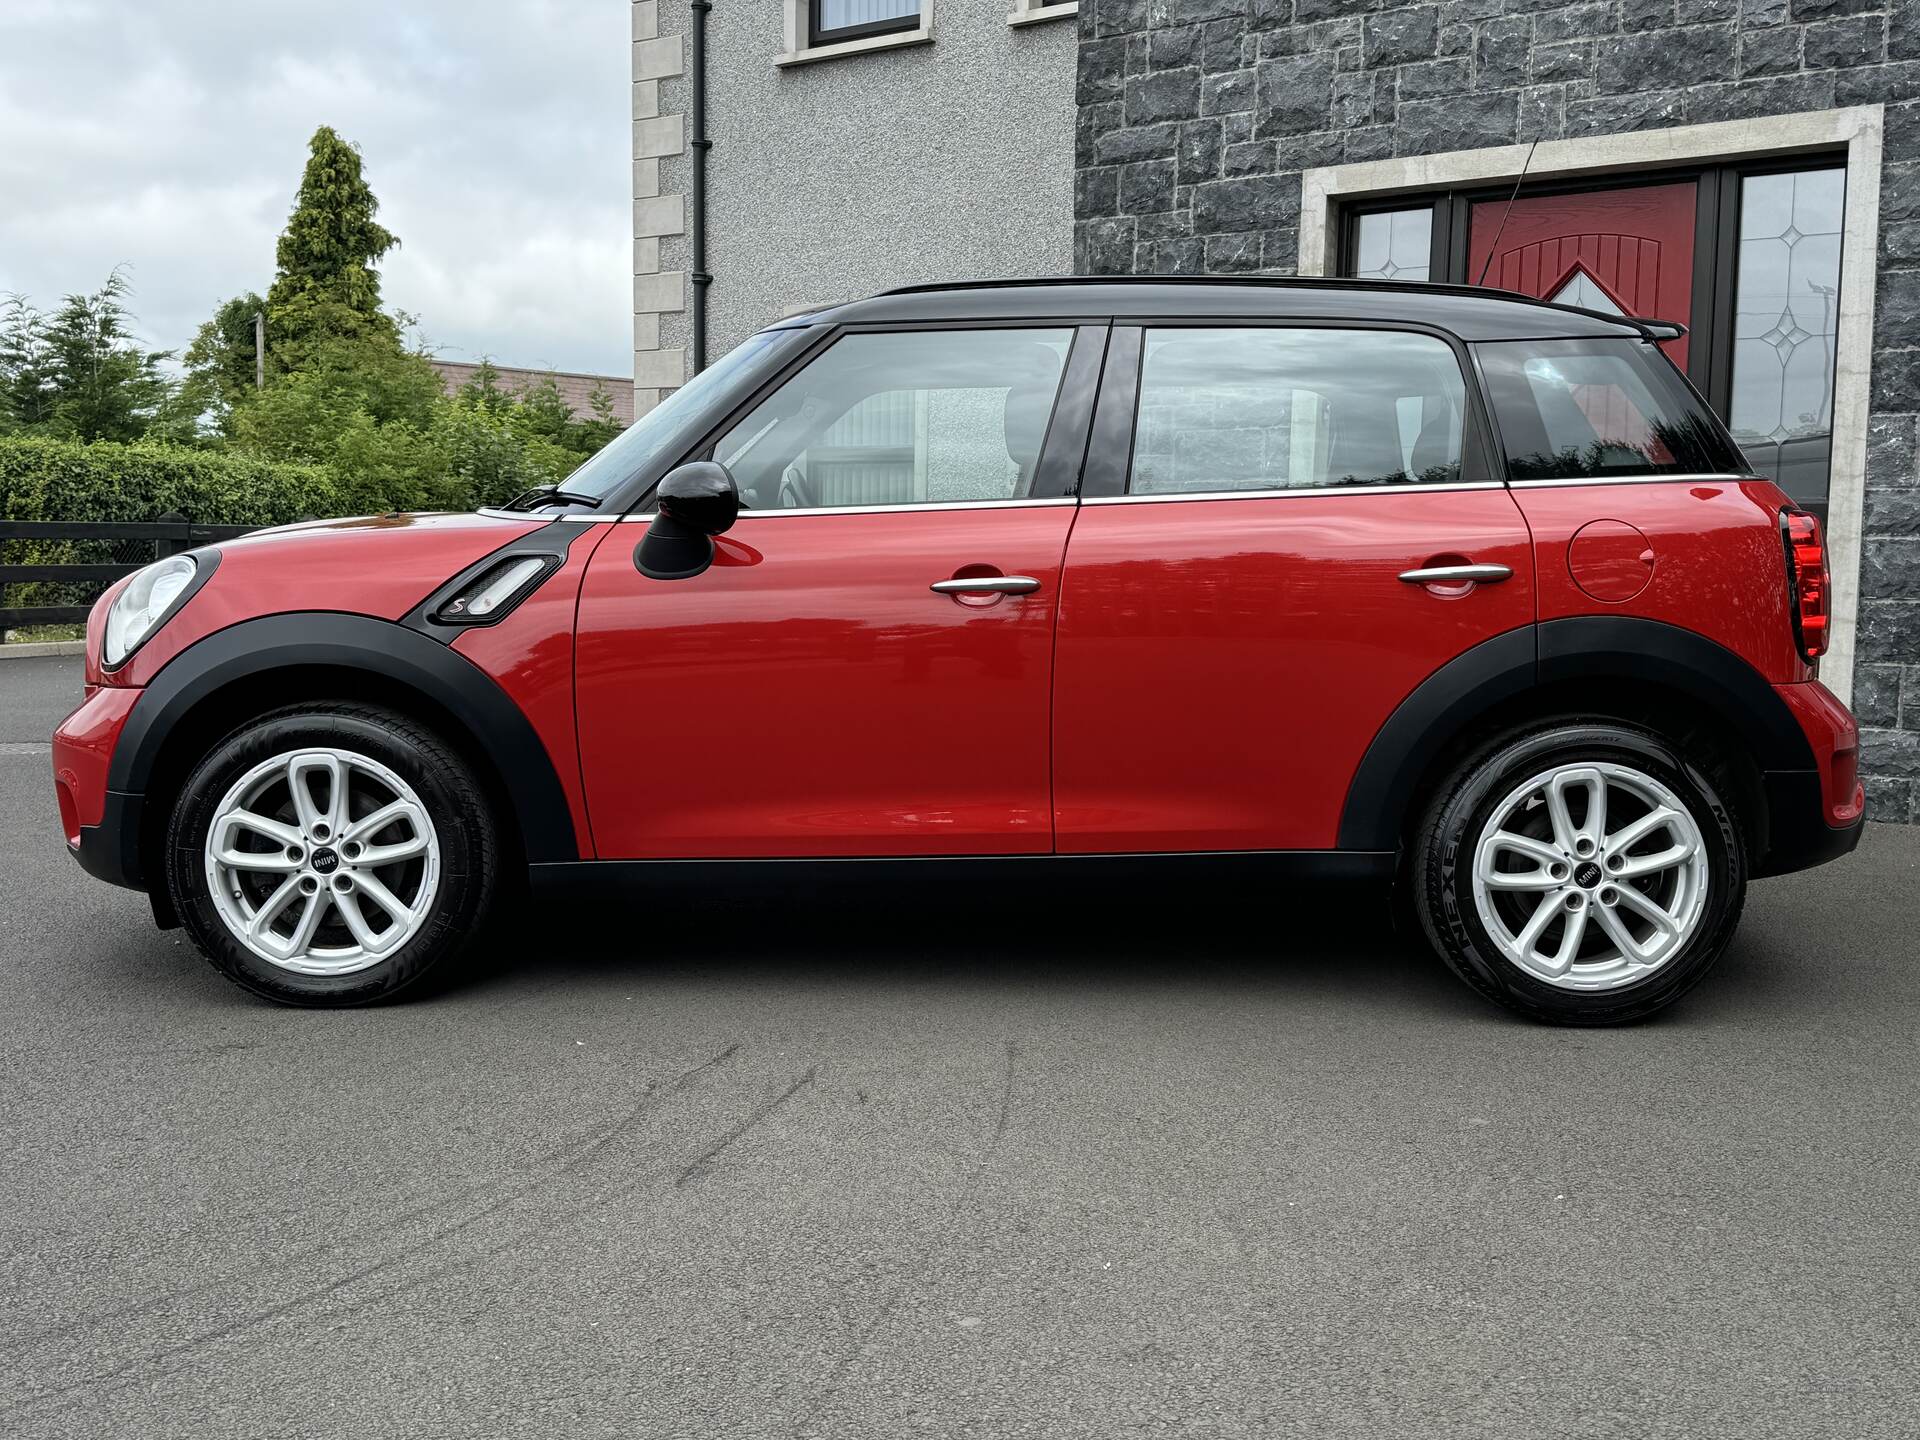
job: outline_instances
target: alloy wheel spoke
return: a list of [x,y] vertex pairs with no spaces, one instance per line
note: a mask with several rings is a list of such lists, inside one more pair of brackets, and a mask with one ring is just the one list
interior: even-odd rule
[[1657,903],[1633,886],[1617,886],[1619,903],[1633,910],[1651,922],[1665,938],[1670,939],[1679,935],[1680,927],[1675,917]]
[[[330,843],[337,839],[345,812],[346,768],[339,757],[325,752],[310,752],[291,757],[287,769],[288,781],[302,830],[310,837]],[[315,793],[315,780],[321,780],[326,787],[324,803]]]
[[369,953],[381,951],[400,931],[392,926],[384,933],[376,934],[368,923],[360,906],[358,895],[350,891],[335,896],[334,904],[355,941]]
[[216,843],[222,846],[230,844],[233,831],[237,829],[250,831],[283,847],[301,845],[304,840],[298,827],[243,809],[229,812],[221,817],[215,830]]
[[1613,834],[1606,837],[1606,845],[1610,853],[1622,853],[1650,835],[1682,818],[1679,812],[1665,806],[1657,806],[1646,814],[1631,822]]
[[1529,920],[1516,939],[1516,946],[1522,954],[1531,958],[1535,956],[1535,948],[1541,936],[1562,908],[1562,900],[1558,894],[1551,894],[1542,897]]
[[364,842],[396,822],[405,820],[411,833],[418,838],[425,828],[425,818],[418,806],[404,799],[397,799],[346,825],[341,836],[342,842]]
[[1566,973],[1572,966],[1579,953],[1584,937],[1589,906],[1583,905],[1578,909],[1568,912],[1560,946],[1551,958],[1539,957],[1539,968],[1550,977],[1557,977]]
[[1667,849],[1650,855],[1625,857],[1619,867],[1611,872],[1615,879],[1626,880],[1642,877],[1668,869],[1692,857],[1698,847],[1688,840]]
[[298,956],[309,950],[330,902],[329,890],[323,887],[310,895],[292,933],[285,942],[285,953],[290,956]]
[[286,850],[253,852],[239,850],[228,847],[214,851],[214,857],[217,862],[237,870],[255,873],[290,873],[302,870],[304,863],[303,859],[291,858]]
[[256,909],[248,925],[248,932],[258,937],[268,935],[272,924],[286,908],[298,891],[298,878],[290,874]]
[[[1596,768],[1581,768],[1562,772],[1552,777],[1547,788],[1548,807],[1556,841],[1567,854],[1576,854],[1579,842],[1584,838],[1590,845],[1588,855],[1596,850],[1604,837],[1606,810],[1606,778]],[[1587,803],[1582,821],[1576,825],[1571,816],[1567,793],[1576,789],[1586,791]]]
[[1647,951],[1634,936],[1616,909],[1602,906],[1596,912],[1600,926],[1617,948],[1622,956],[1633,961],[1644,961]]
[[367,874],[356,874],[356,881],[358,889],[388,914],[397,930],[410,924],[414,913],[411,907],[401,900],[384,884],[374,876]]

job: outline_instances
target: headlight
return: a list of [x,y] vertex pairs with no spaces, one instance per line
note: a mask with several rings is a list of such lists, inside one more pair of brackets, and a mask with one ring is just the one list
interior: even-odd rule
[[103,660],[106,668],[117,668],[161,624],[197,574],[197,562],[190,554],[166,558],[137,572],[109,608],[104,629]]

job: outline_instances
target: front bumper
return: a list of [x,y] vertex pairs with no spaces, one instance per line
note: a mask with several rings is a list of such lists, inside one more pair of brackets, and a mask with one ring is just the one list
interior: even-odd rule
[[91,689],[77,708],[62,723],[52,736],[52,767],[62,829],[68,848],[88,873],[115,884],[144,889],[139,850],[143,797],[109,790],[108,781],[113,754],[128,718],[142,692],[132,688],[102,686]]

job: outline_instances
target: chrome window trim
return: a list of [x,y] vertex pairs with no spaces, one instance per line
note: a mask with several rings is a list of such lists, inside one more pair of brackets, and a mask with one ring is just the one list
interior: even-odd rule
[[[737,520],[782,518],[786,517],[938,512],[964,510],[1044,508],[1075,505],[1080,502],[1073,496],[981,501],[924,502],[906,504],[838,507],[801,507],[767,510],[740,509]],[[623,521],[651,521],[653,513],[624,515]]]
[[1081,502],[1087,505],[1178,502],[1192,500],[1239,500],[1363,494],[1404,494],[1433,492],[1498,490],[1506,487],[1502,481],[1423,483],[1377,485],[1372,484],[1182,492],[1161,492],[1090,497]]
[[1512,488],[1555,488],[1597,485],[1671,483],[1689,483],[1706,481],[1740,483],[1762,479],[1762,477],[1729,473],[1655,473],[1615,476],[1558,477],[1509,481]]
[[[1044,508],[1079,504],[1094,505],[1264,499],[1337,495],[1394,494],[1548,488],[1602,485],[1711,482],[1740,483],[1765,479],[1757,476],[1727,473],[1662,473],[1645,475],[1566,477],[1524,480],[1331,486],[1157,493],[1086,497],[1071,496],[983,501],[924,502],[911,504],[740,511],[739,520],[794,516],[855,515],[990,509]],[[479,514],[501,519],[585,524],[614,523],[616,517],[579,512],[548,516],[482,507]],[[617,516],[619,523],[651,522],[655,512],[647,511]]]

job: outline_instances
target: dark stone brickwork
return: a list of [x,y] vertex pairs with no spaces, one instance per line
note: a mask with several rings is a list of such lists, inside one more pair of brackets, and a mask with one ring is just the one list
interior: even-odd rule
[[1447,0],[1398,6],[1370,0],[1080,0],[1075,264],[1079,273],[1291,273],[1296,262],[1303,167],[1871,103],[1887,105],[1874,372],[1854,704],[1864,729],[1863,765],[1873,817],[1920,823],[1920,0]]

